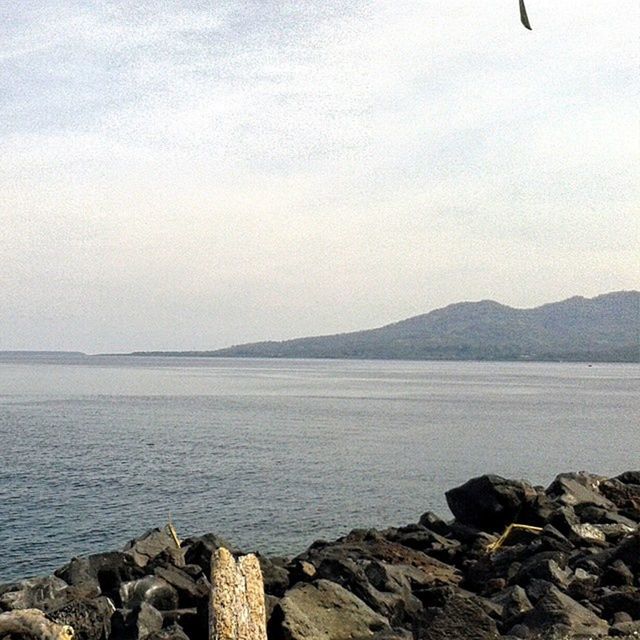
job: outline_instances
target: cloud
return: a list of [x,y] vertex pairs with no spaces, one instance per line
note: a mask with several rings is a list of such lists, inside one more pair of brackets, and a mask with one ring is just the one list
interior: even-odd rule
[[[460,0],[443,4],[416,0],[332,3],[231,1],[216,3],[116,3],[26,2],[8,9],[0,60],[0,178],[2,191],[0,239],[7,255],[0,285],[8,314],[22,310],[3,346],[56,345],[59,337],[82,337],[84,348],[159,348],[194,334],[200,348],[245,340],[372,326],[460,299],[493,297],[522,307],[571,294],[634,286],[638,273],[633,248],[639,234],[633,213],[638,207],[637,32],[640,11],[634,2],[621,2],[613,12],[604,2],[583,2],[578,13],[572,5],[541,0],[528,8],[534,32],[522,30],[514,3],[500,0],[493,9]],[[51,335],[36,320],[46,309],[54,325],[68,328]],[[79,330],[79,317],[96,329],[92,338]]]

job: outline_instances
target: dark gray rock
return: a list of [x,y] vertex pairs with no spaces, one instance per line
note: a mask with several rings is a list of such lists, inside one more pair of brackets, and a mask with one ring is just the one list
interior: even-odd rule
[[527,559],[522,565],[512,581],[512,583],[524,586],[528,585],[532,579],[537,579],[544,580],[557,586],[563,589],[569,584],[569,580],[571,575],[571,571],[563,568],[567,560],[561,552],[541,552]]
[[284,559],[271,559],[258,554],[258,558],[263,578],[266,593],[279,597],[281,597],[290,585],[290,581],[289,572],[286,567]]
[[546,491],[547,495],[554,501],[564,505],[574,507],[581,504],[588,504],[598,506],[608,510],[616,510],[615,505],[600,492],[599,488],[601,484],[605,479],[604,477],[582,472],[576,473],[567,473],[559,474]]
[[601,579],[601,584],[605,586],[629,586],[633,585],[635,576],[623,561],[618,559],[613,562],[604,572]]
[[640,591],[631,587],[620,587],[615,590],[608,590],[597,598],[595,602],[603,610],[603,616],[610,620],[616,612],[625,612],[629,614],[633,620],[640,620]]
[[182,550],[176,548],[175,542],[173,538],[167,531],[156,528],[148,531],[138,538],[132,540],[124,547],[123,551],[132,557],[136,565],[140,567],[144,567],[161,553],[168,552],[174,560],[176,564],[183,564],[183,554]]
[[119,594],[121,605],[127,609],[132,609],[144,603],[149,604],[159,610],[172,610],[178,608],[179,602],[179,598],[176,589],[162,578],[155,576],[147,576],[140,579],[122,584]]
[[79,640],[104,640],[110,636],[111,630],[111,617],[115,610],[115,606],[111,600],[103,596],[95,599],[84,599],[74,600],[57,609],[49,612],[48,617],[56,623],[70,625],[74,630],[74,637]]
[[205,576],[209,577],[211,574],[211,559],[212,555],[218,548],[223,547],[229,550],[235,555],[239,553],[237,549],[222,537],[210,533],[183,541],[182,546],[185,551],[185,563],[190,564],[195,564],[200,566]]
[[458,522],[476,527],[485,531],[502,531],[507,525],[516,522],[526,503],[535,499],[536,493],[531,485],[523,481],[510,480],[494,475],[484,475],[470,480],[464,484],[446,492],[445,496],[450,509]]
[[560,591],[556,587],[552,586],[547,593],[537,602],[532,610],[522,618],[522,623],[536,633],[552,633],[578,635],[583,634],[592,637],[601,637],[607,635],[609,627],[606,621],[598,617],[591,611]]
[[132,610],[120,609],[116,611],[112,617],[112,640],[142,640],[160,632],[163,626],[163,618],[161,613],[148,603],[144,602]]
[[502,620],[504,625],[508,628],[514,625],[516,621],[533,608],[532,604],[523,588],[517,585],[508,588],[493,596],[491,600],[502,607]]
[[276,606],[269,622],[269,636],[286,640],[307,640],[325,638],[332,640],[347,640],[371,638],[374,634],[391,633],[392,628],[384,617],[374,611],[358,598],[338,584],[325,580],[319,580],[312,583],[300,583],[289,590]]
[[621,622],[612,625],[610,629],[610,635],[614,637],[628,637],[633,638],[640,637],[640,620],[633,621]]
[[628,471],[619,475],[615,479],[625,484],[640,485],[640,471]]
[[446,600],[443,606],[428,610],[424,621],[420,627],[416,637],[422,640],[441,640],[445,638],[449,640],[496,640],[500,637],[495,621],[476,603],[471,599],[462,595],[456,594]]
[[69,599],[68,590],[69,585],[63,579],[53,576],[47,576],[28,579],[8,586],[7,590],[0,596],[0,610],[28,609],[32,608],[39,609],[45,612],[62,605]]
[[210,589],[210,583],[203,577],[196,581],[186,572],[177,567],[169,565],[170,566],[158,567],[154,568],[154,574],[175,588],[178,594],[178,606],[183,607],[188,607],[193,606],[200,600],[208,596]]
[[640,484],[625,483],[618,479],[611,479],[602,483],[600,488],[602,492],[617,508],[622,515],[636,522],[640,522]]
[[189,640],[189,638],[179,624],[172,624],[171,626],[151,633],[147,636],[147,640]]
[[421,515],[419,519],[419,524],[428,529],[443,536],[447,536],[450,532],[450,527],[445,521],[432,512],[428,511]]
[[96,595],[104,594],[110,597],[116,597],[121,584],[142,577],[143,572],[134,562],[132,557],[122,552],[115,551],[74,558],[66,565],[55,572],[55,576],[59,577],[71,585],[87,590],[93,590]]

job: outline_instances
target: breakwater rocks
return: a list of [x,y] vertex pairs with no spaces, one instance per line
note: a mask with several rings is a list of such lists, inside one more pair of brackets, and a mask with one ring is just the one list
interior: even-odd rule
[[[415,524],[383,530],[356,530],[334,542],[318,541],[296,558],[259,558],[264,582],[269,640],[490,640],[498,639],[640,637],[640,474],[637,470],[609,479],[585,473],[560,474],[547,489],[491,475],[475,478],[445,495],[455,519],[447,522],[427,511]],[[73,559],[53,575],[0,586],[0,618],[0,636],[27,637],[30,630],[10,629],[6,622],[18,611],[37,610],[44,612],[43,620],[68,635],[70,626],[79,640],[203,640],[208,639],[211,561],[220,546],[239,552],[212,533],[180,542],[171,530],[157,529],[131,541],[124,549]]]

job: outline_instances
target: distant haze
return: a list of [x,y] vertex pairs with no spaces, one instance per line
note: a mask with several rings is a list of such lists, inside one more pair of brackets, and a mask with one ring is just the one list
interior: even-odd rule
[[639,288],[640,122],[637,113],[640,11],[637,0],[564,2],[527,0],[532,33],[521,27],[516,0],[491,2],[410,0],[274,1],[73,2],[69,0],[25,0],[0,6],[0,349],[64,349],[90,352],[214,348],[246,342],[342,332],[379,326],[459,301],[490,299],[515,307],[530,307],[576,295],[592,296],[609,291]]

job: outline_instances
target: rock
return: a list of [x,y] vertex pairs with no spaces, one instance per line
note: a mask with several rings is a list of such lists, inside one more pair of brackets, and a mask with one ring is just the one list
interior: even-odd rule
[[607,510],[590,504],[583,504],[575,506],[575,511],[581,523],[587,523],[599,525],[624,524],[632,530],[637,529],[637,522],[620,514],[618,511]]
[[367,604],[373,610],[388,619],[391,624],[397,616],[403,617],[407,611],[422,610],[422,604],[412,595],[410,583],[403,576],[393,575],[391,571],[396,568],[377,561],[358,561],[348,557],[344,558],[327,558],[320,563],[316,573],[316,578],[329,580],[343,587]]
[[8,637],[14,640],[74,640],[74,630],[67,625],[62,625],[47,619],[42,611],[35,609],[25,609],[6,612],[0,614],[0,638]]
[[429,610],[418,636],[422,640],[489,640],[497,640],[499,636],[496,624],[492,618],[484,612],[480,606],[467,597],[457,594],[446,600],[443,607]]
[[272,559],[259,555],[257,555],[259,561],[264,583],[265,592],[269,594],[281,597],[289,586],[290,582],[289,571],[285,568],[284,561],[278,563]]
[[532,633],[530,629],[525,625],[519,623],[513,626],[509,631],[509,636],[523,640],[527,640],[532,637]]
[[640,529],[624,538],[615,549],[613,553],[613,559],[618,559],[623,561],[638,578],[636,582],[637,586],[640,586]]
[[189,638],[181,627],[177,624],[173,624],[173,625],[151,633],[147,638],[147,640],[189,640]]
[[121,640],[142,640],[161,631],[163,626],[163,621],[162,614],[150,604],[144,602],[132,610],[117,610],[112,617],[112,633],[111,638]]
[[601,583],[605,586],[629,586],[633,585],[634,579],[634,574],[626,565],[622,560],[615,560],[604,572],[602,576]]
[[581,504],[588,504],[598,506],[608,510],[616,510],[616,506],[599,491],[599,486],[606,478],[583,472],[577,473],[567,473],[559,474],[546,491],[547,495],[554,501],[564,505],[574,507]]
[[573,540],[588,544],[595,544],[604,546],[606,542],[606,537],[604,533],[594,525],[586,523],[584,524],[571,525],[571,531],[573,534]]
[[76,640],[102,640],[109,637],[111,630],[111,617],[115,610],[115,606],[109,598],[101,597],[94,599],[83,599],[70,602],[48,613],[48,617],[57,623],[71,626],[74,630]]
[[316,567],[310,562],[296,558],[289,563],[287,567],[289,574],[289,583],[292,585],[298,582],[304,582],[312,580],[316,573]]
[[172,610],[178,608],[179,602],[179,598],[176,589],[162,578],[155,576],[144,576],[146,577],[125,583],[121,587],[119,593],[119,597],[123,607],[128,609],[132,609],[144,603],[149,604],[159,610]]
[[571,571],[562,567],[565,563],[564,555],[559,552],[543,552],[533,556],[525,561],[518,572],[512,580],[513,584],[525,586],[534,578],[547,581],[559,587],[564,588],[569,584],[569,579],[571,575]]
[[377,633],[391,633],[392,629],[385,618],[375,612],[362,601],[338,584],[323,579],[310,583],[301,583],[288,590],[275,609],[269,625],[269,635],[284,640],[349,640],[370,638]]
[[521,622],[534,632],[569,634],[577,635],[582,634],[594,637],[606,636],[609,626],[606,621],[600,618],[571,598],[552,586],[544,596],[539,600],[531,611],[523,617]]
[[614,591],[608,590],[596,599],[596,604],[602,608],[603,616],[610,619],[616,612],[625,612],[629,614],[633,620],[640,620],[640,590],[629,587],[620,587]]
[[213,554],[220,548],[224,548],[229,549],[235,556],[241,553],[223,538],[210,533],[205,535],[185,540],[182,544],[185,551],[185,562],[189,564],[195,564],[200,566],[205,576],[211,576],[211,559]]
[[621,514],[637,522],[640,522],[640,484],[625,483],[618,479],[611,479],[602,483],[600,488],[602,492],[609,500],[615,504]]
[[640,637],[640,620],[634,620],[636,621],[621,622],[613,624],[610,630],[610,635],[616,637],[624,637],[635,638]]
[[640,470],[638,471],[628,471],[621,474],[614,479],[626,484],[640,485]]
[[132,557],[122,552],[107,552],[83,557],[74,558],[66,565],[54,572],[56,576],[64,580],[69,584],[87,590],[93,590],[93,596],[103,594],[111,597],[116,596],[122,583],[142,577],[143,572],[134,562]]
[[552,525],[548,524],[543,527],[543,530],[539,538],[541,550],[560,551],[567,554],[571,552],[575,548],[573,543],[557,529]]
[[421,525],[410,525],[412,526],[385,530],[383,534],[386,538],[392,542],[396,542],[410,548],[423,552],[444,562],[452,562],[461,546],[459,541],[449,539]]
[[419,521],[420,525],[442,536],[447,536],[450,532],[449,525],[435,514],[429,511],[428,511],[420,516]]
[[168,551],[174,559],[176,564],[184,564],[183,553],[176,545],[174,539],[167,531],[156,528],[148,531],[138,538],[130,541],[123,549],[124,553],[131,556],[137,566],[144,567],[153,559],[164,551]]
[[198,581],[194,580],[188,573],[175,566],[170,565],[163,567],[155,567],[154,574],[175,588],[178,594],[178,606],[183,607],[189,607],[195,605],[198,600],[208,597],[210,586],[205,577]]
[[48,577],[31,578],[12,585],[0,596],[0,608],[5,610],[28,609],[38,609],[45,611],[60,606],[68,600],[67,590],[69,585],[62,579],[54,576],[46,576]]
[[576,601],[592,601],[595,597],[599,582],[598,576],[592,574],[580,568],[575,570],[573,578],[565,592]]
[[456,568],[403,545],[386,540],[380,533],[375,531],[361,532],[356,531],[330,545],[312,546],[297,558],[312,563],[317,569],[324,560],[335,560],[342,561],[349,559],[361,564],[367,561],[376,561],[391,565],[405,565],[417,569],[421,576],[421,581],[426,584],[458,584],[462,577]]
[[529,484],[523,481],[510,480],[494,475],[484,475],[470,480],[464,484],[446,492],[445,496],[449,507],[458,522],[477,527],[485,531],[501,531],[508,525],[516,521],[525,504],[535,498],[536,492]]
[[532,604],[523,588],[517,585],[508,588],[491,598],[491,600],[502,607],[502,618],[506,627],[508,628],[514,625],[516,619],[520,618],[523,614],[533,609]]

